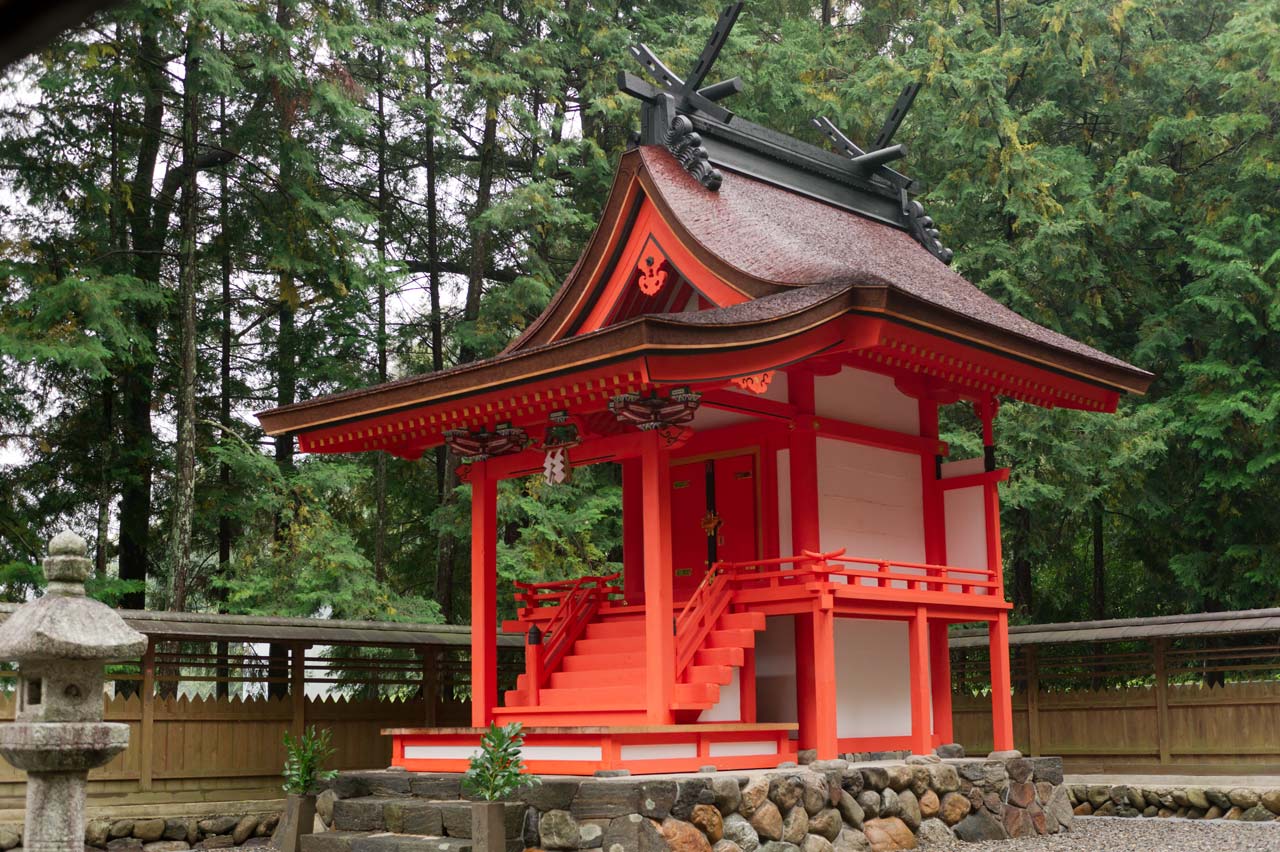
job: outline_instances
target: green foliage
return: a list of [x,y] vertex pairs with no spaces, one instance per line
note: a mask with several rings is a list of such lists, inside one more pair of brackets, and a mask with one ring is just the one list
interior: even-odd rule
[[536,776],[523,775],[524,765],[521,756],[523,741],[522,725],[518,722],[513,722],[501,727],[495,721],[481,737],[480,750],[470,759],[470,766],[463,778],[463,785],[467,792],[485,801],[503,801],[522,787],[541,783]]
[[321,782],[327,781],[337,776],[337,770],[323,770],[323,766],[333,755],[335,751],[331,743],[332,731],[326,728],[318,731],[314,726],[309,726],[296,740],[289,731],[284,734],[286,758],[283,770],[284,784],[282,789],[289,795],[307,795],[316,793]]
[[[401,0],[252,4],[215,0],[133,0],[105,13],[5,74],[0,125],[0,441],[15,460],[0,475],[0,590],[15,601],[36,591],[31,570],[55,528],[102,529],[100,595],[116,601],[141,580],[118,580],[119,527],[142,516],[148,604],[169,606],[178,583],[166,546],[175,504],[172,431],[182,333],[175,316],[179,220],[156,214],[160,184],[179,160],[184,81],[168,73],[197,35],[200,148],[230,155],[201,173],[198,240],[196,495],[187,606],[283,614],[460,621],[467,610],[468,488],[454,488],[445,454],[379,460],[375,454],[297,459],[256,430],[248,411],[496,354],[545,306],[588,238],[639,110],[615,85],[619,69],[635,70],[627,46],[643,39],[680,71],[695,61],[720,3],[447,2],[430,8]],[[726,105],[743,117],[821,144],[808,119],[825,114],[857,141],[871,138],[905,82],[926,82],[898,137],[960,271],[995,298],[1040,322],[1157,373],[1151,393],[1104,417],[1006,403],[997,422],[998,458],[1015,469],[1004,495],[1006,574],[1029,573],[1029,588],[1017,590],[1018,618],[1044,620],[1275,605],[1280,601],[1280,535],[1272,519],[1280,482],[1280,226],[1277,208],[1280,20],[1267,0],[1040,0],[835,4],[827,27],[818,4],[763,0],[749,4],[715,69],[746,84]],[[553,488],[534,478],[501,487],[499,571],[507,582],[612,572],[620,560],[620,499],[616,470],[601,466]],[[982,452],[972,412],[950,405],[943,422],[956,459]],[[1086,594],[1100,542],[1104,595]]]

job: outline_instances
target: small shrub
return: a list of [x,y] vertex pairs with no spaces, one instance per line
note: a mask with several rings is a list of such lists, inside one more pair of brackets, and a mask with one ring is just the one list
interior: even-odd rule
[[470,767],[463,779],[463,785],[469,793],[487,801],[501,801],[523,786],[539,783],[539,778],[522,775],[524,765],[521,756],[523,742],[522,725],[517,721],[501,727],[493,722],[482,737],[480,751],[470,759]]
[[331,731],[327,729],[318,731],[312,726],[306,729],[300,738],[296,739],[287,731],[284,736],[286,759],[283,772],[284,782],[283,788],[286,793],[302,795],[315,793],[320,782],[330,780],[337,775],[337,770],[323,770],[322,765],[335,753],[331,743]]

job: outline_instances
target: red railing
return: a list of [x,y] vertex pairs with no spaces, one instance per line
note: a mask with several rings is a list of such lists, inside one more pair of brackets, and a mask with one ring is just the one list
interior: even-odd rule
[[677,681],[683,678],[695,655],[731,602],[731,596],[729,592],[730,576],[717,564],[710,569],[677,617],[675,627],[676,655],[676,669]]
[[[844,548],[826,553],[804,551],[801,555],[749,562],[719,563],[716,568],[731,574],[733,583],[737,588],[781,587],[821,579],[853,585],[921,591],[939,591],[970,595],[999,595],[998,583],[991,569],[973,568],[845,556]],[[795,565],[788,570],[780,567],[787,564]]]
[[[537,631],[539,641],[526,644],[526,688],[530,704],[537,704],[539,691],[546,686],[551,674],[557,670],[561,661],[595,616],[602,602],[619,590],[614,584],[620,575],[614,574],[606,577],[584,577],[573,580],[538,584],[515,583],[518,589],[515,597],[525,605],[521,612],[521,619],[526,620],[526,613],[530,613],[530,631]],[[540,620],[533,613],[540,609],[547,610],[549,616],[542,627],[537,626]]]
[[621,590],[618,585],[619,573],[602,576],[588,576],[569,580],[538,583],[513,582],[516,588],[515,599],[519,607],[518,620],[529,622],[542,622],[550,620],[556,615],[554,608],[561,606],[569,595],[585,586],[596,588],[608,599],[621,598]]

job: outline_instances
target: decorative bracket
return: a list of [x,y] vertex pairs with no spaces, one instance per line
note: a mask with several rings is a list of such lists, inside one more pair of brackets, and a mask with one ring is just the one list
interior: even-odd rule
[[443,435],[446,445],[457,454],[474,462],[498,456],[507,455],[522,451],[530,442],[524,429],[501,423],[492,433],[482,429],[476,432],[464,429],[446,430]]
[[760,373],[751,375],[737,377],[731,380],[733,384],[746,391],[759,395],[766,392],[776,372],[771,370]]
[[619,421],[632,424],[641,431],[664,430],[688,423],[693,419],[700,404],[701,394],[685,388],[672,389],[667,397],[660,397],[656,391],[648,396],[638,393],[621,394],[612,398],[607,406]]
[[665,258],[651,238],[646,245],[637,264],[638,277],[637,284],[642,293],[647,296],[653,296],[660,292],[666,282],[669,272],[663,268]]

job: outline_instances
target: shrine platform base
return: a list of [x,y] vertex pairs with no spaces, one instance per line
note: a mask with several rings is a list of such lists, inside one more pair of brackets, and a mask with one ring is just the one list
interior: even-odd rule
[[[634,775],[693,772],[709,766],[721,770],[768,769],[784,761],[796,761],[795,724],[711,723],[657,726],[525,727],[523,755],[528,771],[535,774],[589,776],[603,770],[627,770]],[[476,753],[485,728],[401,728],[382,731],[393,738],[393,766],[413,771],[426,772],[462,772],[467,770],[471,756]]]

